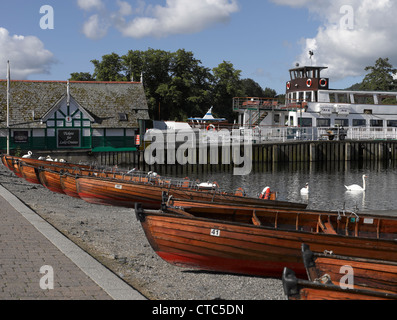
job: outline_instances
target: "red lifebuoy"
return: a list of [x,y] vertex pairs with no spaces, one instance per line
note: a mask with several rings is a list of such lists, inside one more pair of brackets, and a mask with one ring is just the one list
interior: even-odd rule
[[216,130],[214,125],[213,124],[209,124],[206,128],[207,131],[211,130],[209,129],[212,128],[212,130],[216,131],[214,130]]
[[259,196],[260,199],[269,200],[270,198],[271,192],[270,187],[265,187],[262,192]]
[[289,82],[287,82],[287,89],[289,90],[291,86],[291,83]]
[[312,85],[312,79],[308,79],[306,83],[307,87],[311,87]]
[[321,87],[326,87],[327,85],[327,80],[325,78],[321,78],[323,79],[320,79],[319,83]]

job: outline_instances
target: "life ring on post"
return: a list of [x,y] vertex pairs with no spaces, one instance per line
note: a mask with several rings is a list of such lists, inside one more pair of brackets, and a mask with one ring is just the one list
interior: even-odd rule
[[206,128],[207,132],[208,131],[211,129],[215,131],[216,130],[214,125],[213,124],[209,124]]
[[325,78],[321,78],[323,79],[320,79],[319,83],[321,87],[326,87],[327,85],[327,80]]
[[270,186],[269,188],[268,186],[264,188],[262,192],[259,196],[259,198],[265,200],[269,200],[270,198],[271,193]]
[[312,79],[308,79],[306,82],[307,87],[311,87],[312,85]]

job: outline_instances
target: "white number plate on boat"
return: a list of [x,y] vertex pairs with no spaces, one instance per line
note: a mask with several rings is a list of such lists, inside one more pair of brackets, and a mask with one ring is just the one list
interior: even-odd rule
[[116,189],[120,189],[121,190],[122,189],[122,185],[117,185],[116,183],[115,187]]
[[219,237],[220,235],[220,230],[216,229],[211,229],[210,235],[213,236]]

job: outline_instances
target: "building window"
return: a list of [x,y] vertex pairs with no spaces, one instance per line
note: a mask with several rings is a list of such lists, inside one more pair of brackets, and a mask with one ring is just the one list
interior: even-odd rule
[[397,127],[397,120],[388,120],[387,122],[387,126],[390,127]]
[[126,113],[118,113],[119,119],[119,121],[128,121],[128,117]]
[[330,127],[330,119],[328,118],[325,118],[321,119],[317,119],[317,127]]
[[312,118],[299,118],[298,116],[298,120],[299,126],[304,127],[312,127]]
[[360,127],[366,126],[366,120],[364,119],[353,119],[353,122],[352,123],[354,127],[358,127],[362,126]]
[[335,126],[349,127],[348,126],[349,122],[348,119],[335,119]]
[[373,127],[383,127],[383,120],[370,120],[370,126]]

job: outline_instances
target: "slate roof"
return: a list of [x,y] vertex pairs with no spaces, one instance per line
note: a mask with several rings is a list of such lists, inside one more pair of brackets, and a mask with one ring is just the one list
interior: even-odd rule
[[[143,84],[139,82],[90,82],[70,81],[70,94],[73,99],[92,116],[95,121],[92,125],[93,128],[139,128],[138,120],[149,120],[148,107],[144,91]],[[18,80],[10,82],[10,128],[45,128],[46,124],[41,122],[44,116],[50,112],[67,94],[67,81],[19,81]],[[5,128],[7,119],[7,80],[0,80],[0,128]],[[127,121],[120,121],[120,114],[127,114]]]

